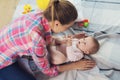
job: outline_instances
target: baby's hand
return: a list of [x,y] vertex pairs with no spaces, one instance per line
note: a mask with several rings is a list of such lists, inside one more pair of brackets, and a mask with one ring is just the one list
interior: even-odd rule
[[67,46],[71,46],[72,44],[72,36],[68,35],[69,36],[65,36],[64,39],[66,42]]
[[96,65],[95,61],[86,59],[85,59],[75,62],[76,67],[78,68],[76,69],[83,70],[87,70],[91,69]]
[[55,40],[53,37],[50,44],[50,46],[55,46],[56,45]]
[[71,46],[72,44],[72,40],[69,38],[67,38],[66,41],[67,46]]

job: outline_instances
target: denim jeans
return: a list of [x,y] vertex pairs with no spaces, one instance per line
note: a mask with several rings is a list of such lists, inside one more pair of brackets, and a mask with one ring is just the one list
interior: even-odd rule
[[0,70],[0,80],[35,80],[35,78],[31,75],[26,72],[20,67],[19,66],[17,62],[5,68]]

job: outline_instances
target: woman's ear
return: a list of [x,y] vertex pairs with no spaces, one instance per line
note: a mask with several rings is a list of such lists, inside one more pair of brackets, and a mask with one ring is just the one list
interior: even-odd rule
[[60,25],[60,22],[57,20],[54,21],[56,27]]
[[59,33],[60,31],[61,25],[59,21],[57,19],[56,21],[55,19],[54,24],[52,28],[52,31],[55,33]]

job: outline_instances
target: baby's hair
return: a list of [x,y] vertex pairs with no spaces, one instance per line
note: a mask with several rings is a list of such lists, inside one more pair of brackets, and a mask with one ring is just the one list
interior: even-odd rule
[[78,16],[76,8],[73,6],[73,4],[66,0],[51,0],[51,1],[48,7],[43,13],[45,17],[46,17],[48,21],[52,21],[53,24],[54,20],[56,20],[61,21],[59,22],[63,25],[68,24],[73,21],[76,20],[77,16]]
[[100,44],[99,44],[98,40],[93,37],[92,38],[92,39],[94,43],[94,47],[93,48],[95,49],[92,50],[92,54],[96,53],[99,49],[100,48]]

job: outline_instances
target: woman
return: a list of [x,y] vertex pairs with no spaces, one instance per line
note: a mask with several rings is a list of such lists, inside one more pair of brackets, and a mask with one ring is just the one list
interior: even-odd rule
[[[39,69],[45,74],[51,76],[56,76],[59,72],[63,72],[68,70],[79,69],[83,70],[92,68],[95,64],[93,61],[86,60],[68,64],[59,66],[50,66],[50,64],[48,58],[48,52],[46,48],[46,44],[47,46],[51,41],[51,31],[55,33],[63,32],[64,31],[68,29],[72,25],[73,25],[77,17],[77,12],[75,8],[69,1],[65,1],[53,0],[48,7],[44,12],[39,12],[27,14],[20,17],[14,21],[6,27],[0,31],[0,69],[1,69],[15,62],[18,58],[24,56],[22,55],[32,56],[33,61],[34,61]],[[83,68],[82,65],[86,65],[87,63],[87,66]]]

